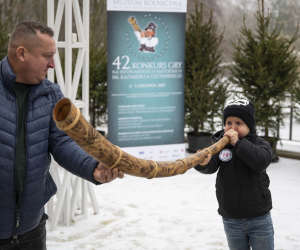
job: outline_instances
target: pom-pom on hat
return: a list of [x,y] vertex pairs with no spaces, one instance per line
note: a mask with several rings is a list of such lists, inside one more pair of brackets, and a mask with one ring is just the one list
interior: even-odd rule
[[224,127],[225,125],[226,119],[231,116],[237,117],[243,120],[249,128],[251,132],[254,129],[255,125],[255,107],[253,103],[251,101],[243,99],[241,99],[229,103],[225,108],[223,112]]

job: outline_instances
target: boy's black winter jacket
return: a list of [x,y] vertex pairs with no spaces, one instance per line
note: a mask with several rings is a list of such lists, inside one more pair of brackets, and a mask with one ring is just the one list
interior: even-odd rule
[[[272,156],[272,151],[269,143],[265,140],[257,136],[255,129],[254,128],[246,137],[240,138],[234,146],[229,143],[225,148],[211,158],[210,162],[206,166],[202,167],[198,165],[195,169],[204,174],[211,174],[219,170],[217,175],[216,184],[216,194],[219,205],[218,211],[221,216],[233,219],[240,219],[256,217],[268,213],[272,208],[272,203],[271,194],[269,189],[270,181],[266,171],[267,168],[271,162]],[[221,139],[224,134],[224,129],[211,136],[214,143]]]

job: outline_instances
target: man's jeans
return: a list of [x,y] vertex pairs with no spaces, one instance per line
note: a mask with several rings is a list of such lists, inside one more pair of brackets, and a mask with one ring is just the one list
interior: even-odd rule
[[228,245],[230,250],[250,250],[250,245],[253,250],[274,250],[274,234],[273,225],[270,212],[266,214],[261,216],[247,219],[229,219],[223,217],[223,221],[225,232],[227,237]]
[[46,221],[48,218],[47,214],[43,214],[43,215],[40,222],[37,227],[26,233],[18,236],[18,243],[15,242],[14,244],[11,243],[13,239],[12,238],[4,240],[0,240],[0,250],[46,250]]

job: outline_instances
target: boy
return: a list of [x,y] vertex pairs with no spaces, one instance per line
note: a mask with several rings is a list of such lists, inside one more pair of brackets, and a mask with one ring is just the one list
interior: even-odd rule
[[217,175],[216,184],[216,194],[219,205],[218,213],[223,217],[224,228],[230,250],[249,250],[251,245],[252,250],[274,250],[274,231],[270,211],[272,208],[272,201],[269,186],[270,182],[266,170],[271,162],[272,154],[271,148],[268,142],[257,136],[255,128],[255,108],[252,102],[247,100],[240,100],[229,103],[224,110],[223,114],[225,129],[215,133],[212,137],[214,143],[224,136],[228,136],[230,141],[221,152],[213,156],[209,155],[206,160],[194,168],[202,174],[211,174],[219,170]]

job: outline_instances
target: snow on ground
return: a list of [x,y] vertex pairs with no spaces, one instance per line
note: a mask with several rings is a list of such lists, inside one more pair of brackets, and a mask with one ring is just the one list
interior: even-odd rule
[[[157,250],[219,250],[228,249],[221,218],[217,212],[217,202],[215,196],[215,181],[216,175],[203,175],[192,169],[185,174],[179,176],[150,180],[126,175],[122,180],[117,180],[111,183],[95,187],[95,192],[100,210],[99,214],[93,214],[93,210],[90,205],[88,219],[73,223],[70,227],[59,225],[55,231],[47,231],[47,242],[48,250],[71,250],[82,249],[89,250],[93,249],[118,250],[146,249]],[[271,164],[267,171],[270,177],[271,183],[270,187],[273,198],[272,216],[275,230],[275,250],[300,250],[300,160],[281,158],[279,162]]]

